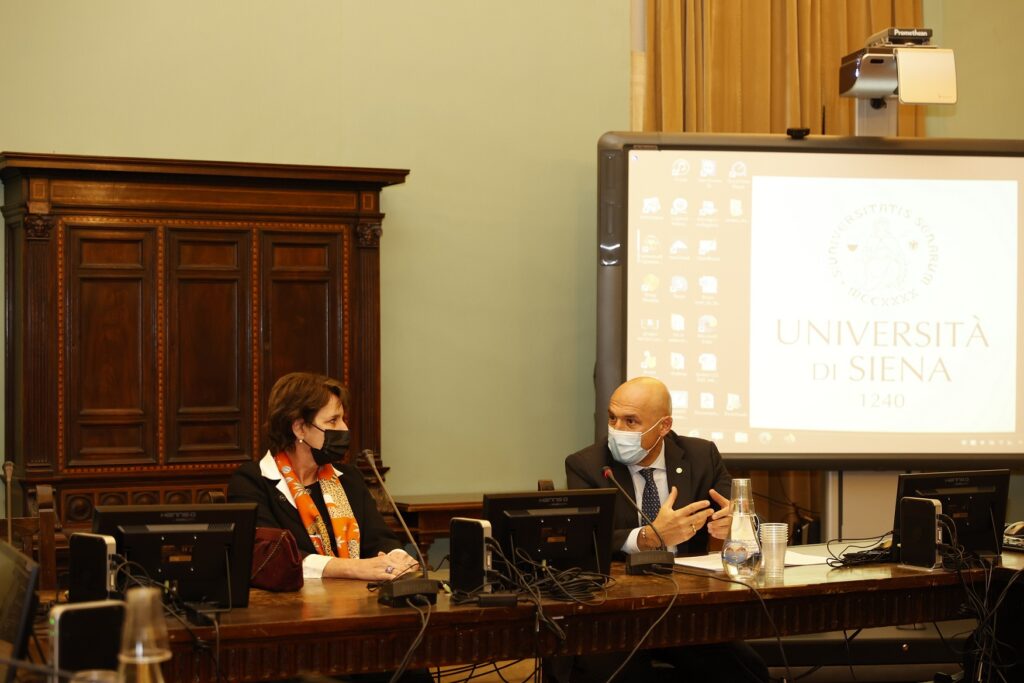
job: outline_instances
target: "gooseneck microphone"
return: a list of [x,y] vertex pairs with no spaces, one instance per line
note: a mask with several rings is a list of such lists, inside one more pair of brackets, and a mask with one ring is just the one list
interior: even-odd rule
[[650,527],[659,540],[661,546],[659,550],[641,551],[629,554],[626,561],[626,574],[643,574],[649,571],[656,571],[674,567],[674,554],[667,549],[667,545],[649,517],[615,478],[610,466],[603,466],[602,475],[616,487]]
[[375,464],[373,451],[365,448],[360,454],[369,465],[403,529],[407,538],[416,552],[422,573],[421,577],[400,577],[384,582],[379,586],[378,603],[396,607],[406,606],[413,597],[418,599],[413,601],[420,603],[424,600],[431,604],[436,604],[439,582],[428,578],[427,565],[419,548]]

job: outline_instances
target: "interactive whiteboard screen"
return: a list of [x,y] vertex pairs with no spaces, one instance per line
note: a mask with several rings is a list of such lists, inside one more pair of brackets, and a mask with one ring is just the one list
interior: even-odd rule
[[599,277],[598,432],[609,392],[623,377],[655,376],[671,388],[675,432],[713,439],[724,453],[783,460],[792,455],[803,459],[901,463],[903,453],[917,462],[935,457],[991,462],[1018,459],[1024,448],[1022,357],[1022,284],[1021,205],[1024,159],[1020,142],[910,141],[823,139],[815,145],[767,136],[658,136],[652,141],[639,136],[602,147]]

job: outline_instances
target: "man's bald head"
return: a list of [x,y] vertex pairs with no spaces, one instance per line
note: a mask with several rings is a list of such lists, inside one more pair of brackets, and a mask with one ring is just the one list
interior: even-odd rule
[[619,386],[613,394],[612,400],[620,399],[638,407],[648,408],[652,413],[658,415],[655,419],[671,414],[672,409],[670,393],[664,383],[657,379],[644,376],[628,380]]
[[616,389],[609,402],[608,415],[608,425],[610,429],[643,433],[640,446],[650,453],[640,464],[646,466],[656,459],[660,450],[655,448],[660,440],[671,430],[672,424],[670,395],[666,386],[658,380],[650,377],[640,377],[625,382]]

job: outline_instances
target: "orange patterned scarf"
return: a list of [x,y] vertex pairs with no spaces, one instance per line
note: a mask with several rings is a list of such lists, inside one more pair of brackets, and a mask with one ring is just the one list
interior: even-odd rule
[[321,466],[317,476],[328,511],[338,551],[336,556],[332,548],[326,524],[308,491],[295,474],[287,452],[280,452],[274,458],[279,471],[288,486],[304,526],[318,554],[323,555],[357,559],[360,557],[360,540],[359,529],[349,501],[333,467],[329,464]]

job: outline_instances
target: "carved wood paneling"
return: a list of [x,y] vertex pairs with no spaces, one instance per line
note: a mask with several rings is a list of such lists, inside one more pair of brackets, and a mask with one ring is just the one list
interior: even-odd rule
[[151,481],[130,486],[105,487],[101,489],[71,485],[63,487],[60,495],[61,507],[64,512],[64,519],[66,524],[84,526],[91,522],[94,510],[97,505],[158,504],[185,504],[210,502],[211,492],[226,493],[226,485],[192,484],[176,484],[166,485]]
[[153,230],[98,229],[69,223],[65,260],[67,264],[68,299],[58,303],[66,309],[68,337],[64,351],[67,374],[57,379],[64,383],[69,427],[66,466],[156,463],[156,348],[154,331],[156,318],[155,257],[156,237]]
[[348,338],[348,292],[344,269],[335,266],[343,262],[349,240],[347,226],[338,226],[336,233],[306,234],[264,233],[262,240],[263,270],[261,292],[263,303],[261,326],[263,335],[263,380],[262,395],[267,396],[275,379],[291,371],[305,370],[327,374],[348,383],[351,364],[344,341]]
[[96,504],[119,502],[197,502],[222,489],[236,464],[262,453],[261,413],[271,384],[280,374],[298,369],[324,372],[345,381],[353,389],[354,448],[379,445],[379,291],[380,189],[403,181],[407,171],[395,170],[4,153],[0,158],[6,226],[7,451],[14,456],[25,489],[47,482],[56,488],[60,511],[71,525],[86,525]]
[[[380,375],[380,307],[378,298],[359,299],[356,308],[356,324],[362,333],[355,339],[354,356],[355,362],[368,369],[367,373],[361,377],[362,381],[354,388],[373,405],[379,405],[381,400]],[[363,221],[357,226],[360,247],[356,251],[355,275],[357,279],[357,288],[362,292],[370,283],[379,282],[379,250],[382,231],[379,220]],[[355,419],[357,433],[368,435],[361,447],[370,449],[376,452],[380,452],[380,420],[379,411],[356,414]]]
[[240,461],[250,458],[253,452],[250,427],[251,393],[249,350],[252,336],[250,312],[250,236],[248,232],[174,230],[169,232],[168,297],[168,409],[168,462],[206,461],[222,459]]
[[[31,295],[14,305],[25,316],[19,322],[24,326],[25,336],[14,344],[15,364],[21,363],[30,382],[7,373],[8,393],[13,388],[17,393],[7,400],[21,401],[15,408],[19,421],[14,427],[16,435],[21,437],[20,449],[16,452],[29,472],[43,474],[52,472],[54,465],[52,457],[57,445],[57,432],[52,427],[58,406],[56,386],[57,332],[52,306],[57,289],[55,268],[56,240],[51,237],[57,222],[54,217],[25,216],[25,238],[18,251],[22,257],[20,268],[23,281],[14,284],[17,292],[27,293],[26,281],[33,283]],[[30,404],[37,404],[37,410],[28,409]]]

